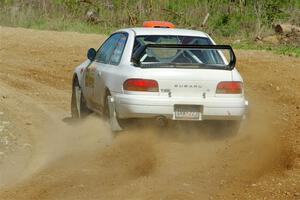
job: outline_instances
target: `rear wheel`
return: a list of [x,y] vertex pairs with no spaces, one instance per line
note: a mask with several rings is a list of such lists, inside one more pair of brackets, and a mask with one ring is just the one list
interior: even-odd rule
[[91,112],[86,105],[86,101],[83,95],[82,96],[82,91],[79,85],[78,80],[76,77],[73,82],[72,92],[71,107],[71,112],[72,118],[83,118],[90,114]]

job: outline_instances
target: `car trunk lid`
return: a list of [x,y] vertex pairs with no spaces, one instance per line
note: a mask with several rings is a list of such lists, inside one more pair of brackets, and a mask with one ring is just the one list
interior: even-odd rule
[[142,69],[146,71],[147,77],[151,78],[156,77],[154,79],[158,82],[160,95],[167,95],[171,97],[205,97],[214,96],[216,93],[216,88],[219,82],[224,81],[232,81],[231,70],[209,69],[177,69],[162,68],[158,69]]

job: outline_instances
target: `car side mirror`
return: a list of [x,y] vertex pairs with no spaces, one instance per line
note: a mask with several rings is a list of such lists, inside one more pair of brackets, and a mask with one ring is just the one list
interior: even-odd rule
[[93,61],[95,59],[97,51],[96,53],[96,50],[94,48],[90,48],[87,53],[87,58],[91,61]]

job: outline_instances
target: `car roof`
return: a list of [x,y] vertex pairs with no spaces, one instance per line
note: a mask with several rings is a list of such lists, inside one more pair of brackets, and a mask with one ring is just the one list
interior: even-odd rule
[[206,37],[207,39],[208,35],[206,33],[199,31],[186,29],[170,28],[146,28],[140,27],[142,28],[134,28],[122,29],[116,32],[125,31],[127,32],[130,31],[130,30],[134,32],[136,36],[149,35],[176,35],[189,36],[202,37]]

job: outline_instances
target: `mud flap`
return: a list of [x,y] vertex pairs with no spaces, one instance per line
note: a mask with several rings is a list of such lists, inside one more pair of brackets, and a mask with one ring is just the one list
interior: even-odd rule
[[111,130],[115,132],[119,131],[123,131],[122,130],[121,126],[120,126],[118,121],[117,118],[115,106],[114,99],[112,96],[108,96],[107,98],[109,111],[109,118],[111,129]]
[[245,113],[242,118],[242,120],[248,119],[250,117],[249,106],[249,102],[247,101],[245,101],[245,105],[246,109],[245,108]]

